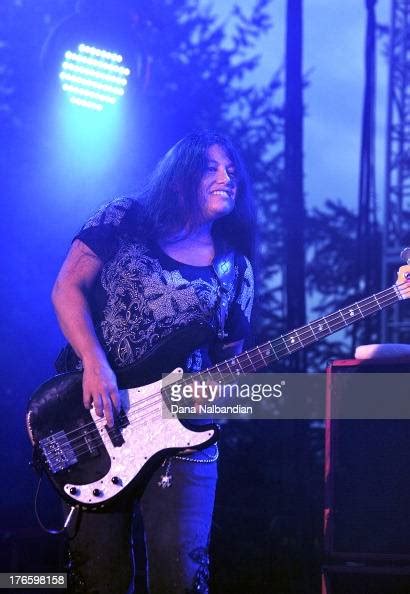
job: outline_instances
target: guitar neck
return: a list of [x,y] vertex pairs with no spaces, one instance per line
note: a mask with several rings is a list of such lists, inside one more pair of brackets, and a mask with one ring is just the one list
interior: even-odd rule
[[244,352],[234,357],[207,369],[206,373],[212,374],[235,375],[242,372],[244,373],[255,372],[300,350],[321,340],[326,337],[395,303],[403,299],[396,285],[363,299],[349,306],[316,320],[279,337]]

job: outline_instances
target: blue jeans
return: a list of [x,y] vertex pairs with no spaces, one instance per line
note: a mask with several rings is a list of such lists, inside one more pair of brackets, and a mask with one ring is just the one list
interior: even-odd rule
[[172,458],[169,473],[172,477],[170,487],[161,486],[166,467],[162,466],[154,473],[137,503],[129,496],[108,509],[94,512],[78,512],[75,524],[69,528],[69,546],[71,563],[69,592],[93,594],[138,594],[134,589],[134,558],[132,542],[132,523],[136,510],[134,505],[139,505],[144,527],[147,563],[148,588],[149,594],[208,594],[209,563],[208,548],[217,479],[217,462],[194,462]]

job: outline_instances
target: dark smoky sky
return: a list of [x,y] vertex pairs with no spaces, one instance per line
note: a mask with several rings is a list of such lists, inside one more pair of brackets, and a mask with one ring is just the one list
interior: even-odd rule
[[[307,206],[321,205],[326,198],[339,198],[351,207],[356,207],[357,202],[362,103],[364,88],[364,51],[366,24],[366,0],[304,0],[304,71],[310,84],[305,93],[306,118],[305,123],[305,186]],[[270,9],[274,26],[260,43],[258,49],[262,55],[261,64],[257,73],[252,75],[255,83],[266,81],[272,73],[283,65],[284,55],[286,0],[273,0]],[[377,60],[377,135],[376,146],[377,190],[378,204],[381,212],[384,198],[385,123],[387,108],[387,60],[382,54],[382,46],[386,44],[386,37],[379,40]],[[379,0],[376,5],[376,16],[379,23],[388,24],[390,17],[390,0]],[[214,10],[225,16],[234,4],[233,0],[214,1]],[[244,10],[250,10],[255,0],[241,0],[240,5]]]

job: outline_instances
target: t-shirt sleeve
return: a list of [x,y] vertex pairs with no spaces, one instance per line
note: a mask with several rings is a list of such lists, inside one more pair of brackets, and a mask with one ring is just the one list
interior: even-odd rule
[[118,242],[121,234],[125,232],[128,218],[134,202],[131,198],[118,198],[100,207],[100,209],[89,218],[74,238],[80,240],[85,244],[104,262],[110,259],[118,247]]
[[250,261],[244,256],[239,256],[237,265],[238,271],[236,290],[232,301],[230,305],[225,327],[227,335],[226,342],[232,342],[242,340],[249,341],[251,333],[250,321],[254,297],[254,277],[252,267]]

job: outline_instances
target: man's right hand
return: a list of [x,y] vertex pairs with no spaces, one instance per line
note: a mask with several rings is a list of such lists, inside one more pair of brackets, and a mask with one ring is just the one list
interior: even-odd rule
[[114,426],[114,407],[119,413],[121,404],[115,375],[104,356],[83,362],[84,369],[83,378],[83,399],[84,405],[88,410],[93,406],[97,415],[105,418],[109,427]]

